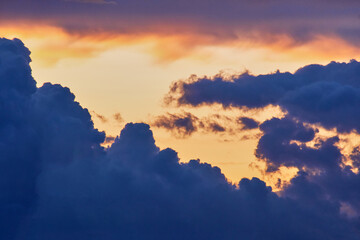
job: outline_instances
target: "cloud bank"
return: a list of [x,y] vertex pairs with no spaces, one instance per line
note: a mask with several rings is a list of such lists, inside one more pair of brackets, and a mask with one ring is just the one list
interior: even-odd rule
[[[265,239],[335,239],[354,240],[359,238],[357,213],[359,209],[359,175],[346,168],[340,168],[341,153],[335,145],[336,138],[321,142],[317,148],[303,146],[290,142],[294,140],[304,143],[311,141],[317,131],[291,119],[273,119],[261,124],[260,128],[264,135],[258,146],[257,154],[274,167],[282,165],[299,167],[299,173],[280,194],[276,194],[262,181],[256,178],[241,180],[238,185],[230,184],[218,168],[196,160],[180,163],[176,152],[171,149],[160,150],[156,145],[149,125],[142,123],[128,123],[107,150],[100,146],[105,140],[105,134],[95,129],[89,112],[80,105],[68,88],[48,83],[38,88],[31,74],[29,51],[20,40],[0,39],[0,225],[0,238],[12,240],[115,239],[252,239],[256,240]],[[306,169],[322,170],[318,175]],[[353,158],[357,159],[358,153],[355,149]]]
[[325,128],[330,129],[335,128],[340,132],[348,132],[355,131],[360,132],[360,113],[358,110],[360,107],[360,63],[354,60],[347,63],[341,63],[333,62],[325,66],[319,65],[309,65],[299,69],[293,74],[286,72],[284,73],[278,72],[271,74],[254,76],[247,73],[233,77],[232,82],[219,76],[212,78],[192,78],[188,81],[179,81],[174,83],[166,99],[168,103],[175,103],[179,105],[186,105],[197,106],[217,103],[227,107],[231,106],[242,108],[263,108],[270,105],[279,106],[290,116],[302,121],[314,124],[318,124]]
[[[127,35],[138,35],[185,36],[185,41],[189,46],[199,43],[204,44],[238,40],[250,40],[254,43],[271,43],[282,42],[282,46],[303,44],[323,36],[342,40],[353,46],[358,46],[359,35],[354,33],[358,29],[360,2],[349,0],[340,2],[319,0],[311,1],[278,0],[274,1],[260,1],[239,0],[212,1],[198,0],[189,2],[180,0],[172,1],[160,0],[155,2],[138,0],[109,1],[101,0],[50,0],[46,1],[38,0],[15,0],[0,4],[0,19],[3,25],[14,23],[32,23],[29,25],[44,25],[58,27],[75,36],[88,36],[101,35],[101,40],[104,36]],[[189,36],[194,36],[189,40]]]

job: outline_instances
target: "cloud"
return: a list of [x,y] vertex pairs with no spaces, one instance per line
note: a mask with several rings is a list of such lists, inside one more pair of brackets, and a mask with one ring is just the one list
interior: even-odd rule
[[[279,158],[269,151],[287,152],[287,148],[292,147],[289,141],[293,139],[305,143],[314,138],[315,130],[289,119],[272,119],[260,125],[264,139],[257,149],[273,163],[324,169],[325,173],[316,175],[301,170],[282,193],[276,194],[262,181],[256,178],[241,180],[237,186],[229,183],[219,168],[194,160],[181,164],[176,152],[171,149],[160,150],[156,145],[149,125],[142,123],[128,123],[110,147],[106,149],[100,146],[105,140],[105,134],[95,129],[89,111],[81,106],[68,88],[47,83],[38,89],[31,75],[29,52],[19,40],[0,39],[0,161],[0,238],[12,240],[35,239],[39,240],[118,239],[217,239],[310,239],[315,240],[330,239],[359,240],[358,218],[349,218],[340,211],[341,202],[346,202],[349,209],[358,210],[359,195],[357,191],[359,183],[358,175],[338,166],[340,155],[334,143],[337,139],[331,139],[320,144],[319,149],[298,148],[296,153],[303,157],[304,163],[292,162],[286,164],[286,159]],[[310,154],[313,150],[320,158],[305,160]],[[278,136],[273,144],[274,149],[268,148],[269,140]]]
[[[360,94],[359,75],[360,63],[354,60],[348,63],[341,63],[333,62],[325,66],[319,65],[309,65],[299,69],[294,74],[277,72],[269,74],[255,76],[248,73],[233,77],[229,80],[218,75],[212,78],[192,78],[186,81],[178,81],[171,86],[169,95],[165,99],[170,103],[175,103],[179,106],[191,106],[196,107],[204,105],[220,104],[224,107],[230,107],[260,110],[267,106],[279,106],[284,113],[284,118],[274,118],[267,120],[259,125],[261,135],[255,152],[259,162],[265,163],[265,174],[271,174],[279,172],[281,168],[299,170],[289,183],[282,184],[283,189],[278,193],[283,197],[293,199],[302,202],[307,202],[310,208],[327,211],[330,203],[336,204],[341,214],[352,219],[360,213],[360,206],[357,200],[359,196],[357,192],[349,189],[356,189],[360,182],[358,167],[359,146],[355,146],[350,156],[346,155],[339,146],[343,144],[339,134],[352,133],[359,137],[360,130],[359,120]],[[330,130],[332,136],[325,136],[320,134],[318,128],[324,128]]]
[[114,120],[119,123],[123,123],[124,121],[124,120],[121,114],[119,113],[115,113],[113,116]]
[[96,119],[97,118],[103,123],[107,123],[108,121],[108,119],[103,115],[99,114],[94,111],[91,112],[95,115]]
[[211,114],[207,116],[203,117],[198,117],[193,114],[189,112],[184,112],[180,113],[175,113],[173,114],[169,113],[155,117],[154,118],[151,123],[152,127],[163,128],[173,133],[175,137],[185,138],[191,136],[194,132],[213,133],[224,133],[232,135],[235,132],[246,130],[248,130],[243,127],[239,129],[237,119],[223,115],[217,114]]
[[225,132],[226,130],[224,127],[217,123],[213,122],[211,123],[210,123],[208,128],[211,129],[212,132]]
[[104,143],[108,144],[112,143],[111,144],[115,141],[116,137],[112,136],[106,136],[105,141],[104,139]]
[[259,122],[251,118],[245,117],[241,117],[237,120],[243,125],[242,129],[245,130],[249,130],[258,128],[259,124]]
[[195,116],[190,113],[184,113],[177,115],[168,113],[166,116],[158,116],[155,120],[152,125],[156,127],[160,127],[164,128],[168,130],[175,130],[178,135],[183,137],[191,135],[193,132],[197,131],[197,127],[199,119]]
[[[100,0],[73,0],[69,1],[57,0],[44,1],[40,0],[15,0],[1,5],[0,12],[0,19],[3,24],[22,24],[27,23],[31,26],[49,26],[59,28],[75,37],[69,42],[74,43],[82,37],[86,38],[91,37],[96,38],[100,36],[104,37],[127,36],[145,36],[149,38],[156,36],[166,37],[176,36],[176,44],[169,43],[165,46],[168,51],[162,51],[163,58],[172,58],[176,55],[185,53],[184,49],[193,49],[197,46],[206,46],[220,44],[232,44],[236,46],[239,42],[243,43],[287,49],[297,46],[304,46],[308,43],[330,38],[340,44],[357,48],[359,37],[355,23],[358,21],[359,3],[355,1],[343,1],[341,5],[335,1],[325,1],[321,0],[309,1],[288,1],[284,0],[272,1],[250,1],[246,0],[234,1],[230,0],[209,2],[204,0],[197,0],[192,2],[159,0],[155,3],[138,0],[124,0],[120,2]],[[164,49],[164,45],[160,43],[158,48],[159,52]],[[180,52],[175,51],[173,46],[180,47]],[[332,45],[322,52],[334,49]],[[327,44],[318,44],[322,47]]]
[[279,106],[290,116],[302,121],[314,124],[318,124],[325,128],[330,129],[336,128],[340,132],[348,132],[355,131],[360,132],[360,114],[358,110],[360,106],[360,81],[358,72],[360,71],[360,63],[354,60],[347,63],[341,63],[333,62],[325,66],[319,65],[309,65],[299,69],[294,74],[287,72],[283,73],[279,72],[256,76],[245,73],[239,76],[233,76],[231,82],[217,75],[213,78],[192,78],[188,81],[178,81],[173,84],[169,93],[165,100],[169,103],[175,102],[178,105],[183,105],[198,106],[218,103],[226,107],[231,106],[241,108],[255,108],[259,109],[270,105]]

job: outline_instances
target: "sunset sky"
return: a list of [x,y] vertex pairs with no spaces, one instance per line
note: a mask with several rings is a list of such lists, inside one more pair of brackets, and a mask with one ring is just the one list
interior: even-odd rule
[[[7,159],[21,159],[14,165],[25,164],[27,170],[13,170],[27,182],[34,176],[35,182],[19,197],[8,189],[24,186],[22,179],[11,185],[11,169],[0,181],[0,208],[9,214],[0,216],[0,223],[5,223],[11,214],[16,213],[10,222],[13,228],[0,234],[16,240],[68,239],[130,239],[225,239],[314,239],[359,239],[360,193],[360,62],[360,2],[352,0],[272,0],[195,0],[191,1],[167,0],[1,0],[0,6],[0,44],[0,114],[5,120],[0,120],[1,133],[0,150],[4,160],[1,166],[6,171]],[[143,209],[156,217],[143,217],[138,196],[147,197],[156,205],[163,201],[170,212],[177,206],[189,204],[194,199],[194,206],[184,209],[184,218],[171,218],[170,223],[162,223],[165,213]],[[123,211],[134,219],[111,213],[113,208],[123,209],[122,195],[110,195],[116,188],[132,189],[146,181],[150,189],[165,185],[170,189],[153,196],[141,188],[139,196],[130,190],[124,194],[132,197],[134,203]],[[260,188],[270,195],[271,213],[265,217],[235,207],[234,214],[226,214],[237,200],[252,210],[257,208],[248,202],[247,197],[259,200]],[[164,161],[164,181],[151,177],[148,169],[126,163],[127,159],[151,158]],[[224,226],[214,221],[205,222],[200,215],[191,215],[192,209],[200,209],[207,216],[206,203],[210,209],[217,204],[230,205],[219,207],[219,219],[224,219]],[[291,220],[299,228],[298,232],[290,227],[283,231],[266,223],[273,218],[284,220],[298,214],[300,218]],[[101,166],[77,163],[87,159],[125,159],[123,165]],[[92,203],[75,214],[79,226],[63,223],[75,221],[67,209],[63,215],[52,209],[66,207],[69,211],[82,205],[82,195]],[[247,219],[266,219],[247,223],[244,231],[233,232],[231,223],[243,212]],[[189,190],[184,182],[192,181],[192,171],[204,171],[204,185]],[[109,200],[109,208],[93,210],[103,199],[92,194],[97,191]],[[177,159],[170,151],[176,151],[179,159],[176,170],[168,168],[164,159]],[[33,156],[34,149],[40,149],[33,157],[41,162],[33,168],[21,156]],[[190,191],[207,194],[216,202],[201,202],[198,195],[191,195]],[[108,182],[134,178],[130,184],[113,185]],[[202,222],[195,235],[190,234],[192,222]],[[308,226],[307,218],[323,221],[324,225]],[[212,234],[202,232],[209,225],[216,226]],[[241,200],[229,193],[227,188],[235,188]],[[144,226],[154,221],[161,223],[150,230]],[[167,175],[173,170],[178,179],[170,181]],[[180,203],[175,200],[177,195],[189,197]],[[55,164],[66,161],[66,171]],[[44,231],[40,230],[47,219],[51,222]],[[217,192],[224,195],[224,202],[215,197]],[[90,178],[93,167],[101,169]],[[156,231],[166,227],[172,234]],[[180,225],[185,229],[183,233],[172,225]],[[190,225],[183,224],[188,212]],[[54,158],[55,167],[45,162]],[[122,173],[115,178],[113,168]],[[31,196],[40,196],[34,204]],[[93,184],[93,189],[85,187],[86,183]],[[82,125],[73,129],[75,121]],[[122,232],[120,226],[132,230]],[[69,179],[60,184],[61,177]],[[90,227],[95,231],[88,235]],[[107,172],[111,177],[102,177]]]
[[[195,111],[197,114],[208,115],[216,113],[233,116],[248,115],[235,109],[231,111],[216,107],[194,109],[186,107],[174,107],[164,106],[163,99],[173,81],[188,79],[191,75],[204,76],[213,76],[220,73],[231,75],[248,71],[253,74],[265,74],[279,70],[292,72],[305,65],[314,63],[326,64],[332,61],[347,61],[358,58],[359,53],[357,33],[360,23],[357,1],[348,1],[344,4],[334,1],[206,1],[198,0],[189,2],[179,1],[66,1],[56,0],[38,1],[2,1],[0,6],[0,32],[4,38],[20,38],[31,51],[33,75],[40,87],[44,82],[58,83],[68,87],[76,96],[76,100],[89,109],[97,128],[106,132],[110,136],[116,136],[126,122],[143,122],[152,123],[159,114]],[[254,160],[256,139],[243,140],[243,134],[239,132],[229,135],[225,133],[217,134],[205,132],[197,133],[190,137],[177,137],[159,128],[153,128],[155,139],[161,148],[172,147],[178,151],[182,160],[187,161],[193,158],[199,158],[220,166],[230,180],[238,181],[243,177],[260,176],[259,171],[247,166]],[[120,112],[123,122],[114,121],[113,115]],[[272,117],[271,113],[262,117]],[[258,114],[250,113],[250,117]],[[99,114],[105,118],[98,118]]]

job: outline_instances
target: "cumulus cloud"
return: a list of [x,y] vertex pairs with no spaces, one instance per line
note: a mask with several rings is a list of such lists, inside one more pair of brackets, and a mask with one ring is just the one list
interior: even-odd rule
[[[292,165],[303,168],[281,194],[276,194],[262,181],[256,178],[241,180],[237,186],[229,183],[219,168],[194,160],[181,164],[176,152],[171,149],[160,150],[156,145],[149,125],[142,123],[128,123],[107,150],[100,146],[105,140],[105,134],[95,129],[89,111],[80,105],[68,88],[47,83],[38,89],[31,75],[29,52],[19,40],[0,39],[0,199],[0,238],[12,240],[35,239],[39,240],[118,239],[217,239],[311,239],[315,240],[332,239],[359,240],[358,228],[359,220],[355,218],[348,218],[340,211],[342,203],[346,203],[349,209],[357,210],[360,197],[358,191],[360,181],[357,174],[339,167],[341,154],[334,145],[336,138],[320,143],[319,149],[296,148],[295,154],[301,155],[297,161],[286,149],[292,147],[289,141],[294,140],[305,143],[314,139],[315,130],[289,119],[274,119],[264,123],[259,127],[264,134],[264,139],[258,147],[258,153],[275,164]],[[306,167],[323,169],[324,174],[312,174],[306,171]],[[277,158],[277,153],[269,151],[277,151],[282,155],[289,155],[293,161],[285,164],[287,158]],[[315,151],[316,159],[307,159]],[[280,139],[269,145],[274,136]]]
[[[248,73],[238,76],[234,76],[230,81],[218,75],[213,78],[192,78],[187,81],[180,81],[173,84],[166,100],[170,102],[175,102],[179,107],[184,105],[196,107],[204,105],[221,104],[225,107],[252,109],[261,109],[267,106],[279,106],[284,113],[284,118],[273,118],[261,123],[259,127],[261,134],[255,153],[259,161],[265,164],[266,173],[278,172],[281,167],[298,169],[298,173],[288,184],[284,184],[280,195],[289,198],[308,203],[311,208],[323,208],[325,212],[330,203],[337,205],[341,214],[352,217],[358,216],[360,209],[358,192],[349,189],[357,189],[359,182],[359,146],[355,146],[350,156],[346,156],[339,147],[340,133],[354,133],[358,138],[360,131],[359,119],[360,95],[359,62],[353,60],[348,63],[341,63],[333,62],[325,66],[319,65],[309,65],[299,69],[294,73],[284,73],[278,72],[270,74],[255,76]],[[319,127],[331,130],[332,136],[319,136]],[[321,202],[325,204],[321,206],[316,204]]]
[[278,72],[270,74],[256,76],[245,73],[239,76],[234,76],[231,82],[217,75],[215,78],[191,78],[191,81],[183,81],[175,82],[172,86],[169,94],[166,99],[167,102],[175,102],[179,105],[185,105],[198,106],[217,103],[221,104],[225,107],[231,106],[242,108],[262,108],[271,105],[279,106],[290,116],[302,121],[314,124],[318,124],[328,129],[336,128],[340,132],[348,132],[355,131],[360,132],[360,113],[358,110],[360,107],[360,79],[359,75],[360,67],[360,63],[354,60],[347,63],[341,63],[333,62],[325,66],[319,65],[309,65],[299,69],[294,73],[285,72],[285,73]]
[[124,121],[124,120],[121,114],[119,113],[115,113],[113,116],[114,120],[119,123],[123,123]]

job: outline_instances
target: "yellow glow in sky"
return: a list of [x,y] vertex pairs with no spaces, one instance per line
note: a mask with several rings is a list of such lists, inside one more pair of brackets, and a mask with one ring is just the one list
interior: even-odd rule
[[[94,116],[95,126],[104,131],[110,136],[116,136],[127,122],[149,122],[154,116],[180,110],[163,106],[162,100],[172,82],[188,78],[191,74],[211,76],[220,72],[240,73],[247,70],[254,74],[273,72],[278,69],[282,71],[293,71],[302,66],[312,63],[325,64],[333,60],[346,61],[359,56],[359,52],[338,39],[325,39],[320,37],[307,44],[299,46],[290,46],[285,39],[282,43],[267,45],[256,44],[246,41],[211,44],[195,44],[191,47],[191,35],[185,38],[176,36],[108,36],[86,37],[72,36],[56,28],[44,27],[30,28],[15,26],[0,28],[3,37],[11,38],[19,37],[32,52],[32,63],[33,75],[40,87],[44,82],[58,83],[69,88],[76,96],[76,100],[91,111],[104,116],[110,121],[104,122]],[[255,160],[254,152],[256,145],[256,139],[244,140],[239,137],[229,140],[227,136],[199,133],[185,139],[174,138],[169,132],[152,127],[157,144],[162,148],[170,147],[178,151],[182,161],[198,158],[211,164],[219,166],[230,180],[237,181],[243,177],[261,176],[259,171],[248,166]],[[115,113],[121,113],[125,122],[121,123],[112,120]],[[210,114],[221,110],[207,107],[204,111]]]

